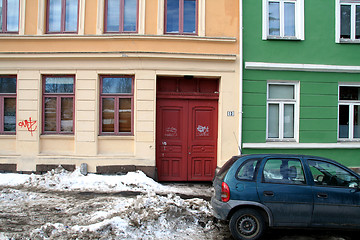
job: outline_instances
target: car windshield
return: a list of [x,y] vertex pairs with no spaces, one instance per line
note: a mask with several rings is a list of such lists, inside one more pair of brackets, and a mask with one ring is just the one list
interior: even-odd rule
[[225,176],[228,171],[235,161],[239,159],[240,158],[235,156],[233,157],[226,162],[221,168],[217,174],[217,177],[221,179],[221,180],[224,179]]

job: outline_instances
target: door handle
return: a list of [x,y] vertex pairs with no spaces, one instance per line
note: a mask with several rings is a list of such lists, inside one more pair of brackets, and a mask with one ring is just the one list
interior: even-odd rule
[[317,193],[317,197],[320,198],[328,198],[328,195],[325,193]]
[[270,197],[274,196],[274,192],[270,191],[264,191],[263,194],[265,196],[272,196]]

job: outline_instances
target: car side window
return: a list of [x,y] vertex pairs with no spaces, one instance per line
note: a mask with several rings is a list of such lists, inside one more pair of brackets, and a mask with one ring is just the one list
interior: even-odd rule
[[259,161],[259,159],[251,159],[246,161],[242,164],[237,172],[236,177],[239,180],[245,180],[254,181],[256,176],[255,175],[257,167],[257,165]]
[[344,187],[355,188],[359,187],[359,179],[351,173],[340,167],[330,163],[316,160],[308,160],[309,165],[314,181],[315,185],[326,186]]
[[306,184],[303,168],[300,160],[294,159],[268,159],[264,167],[263,174],[263,182],[268,183],[275,183],[296,184]]

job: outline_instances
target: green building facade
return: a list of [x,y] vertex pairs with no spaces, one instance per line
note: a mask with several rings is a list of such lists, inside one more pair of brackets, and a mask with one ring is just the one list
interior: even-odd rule
[[338,161],[350,167],[360,167],[360,1],[348,0],[328,0],[324,1],[304,0],[243,0],[243,98],[242,121],[242,154],[259,153],[289,153],[306,154],[327,157]]

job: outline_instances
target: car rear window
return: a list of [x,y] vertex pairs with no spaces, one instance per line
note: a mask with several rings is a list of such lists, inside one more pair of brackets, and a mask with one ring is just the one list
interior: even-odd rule
[[222,180],[224,179],[226,174],[235,161],[239,159],[240,158],[235,156],[233,157],[226,162],[221,168],[217,174],[217,177],[221,179]]

